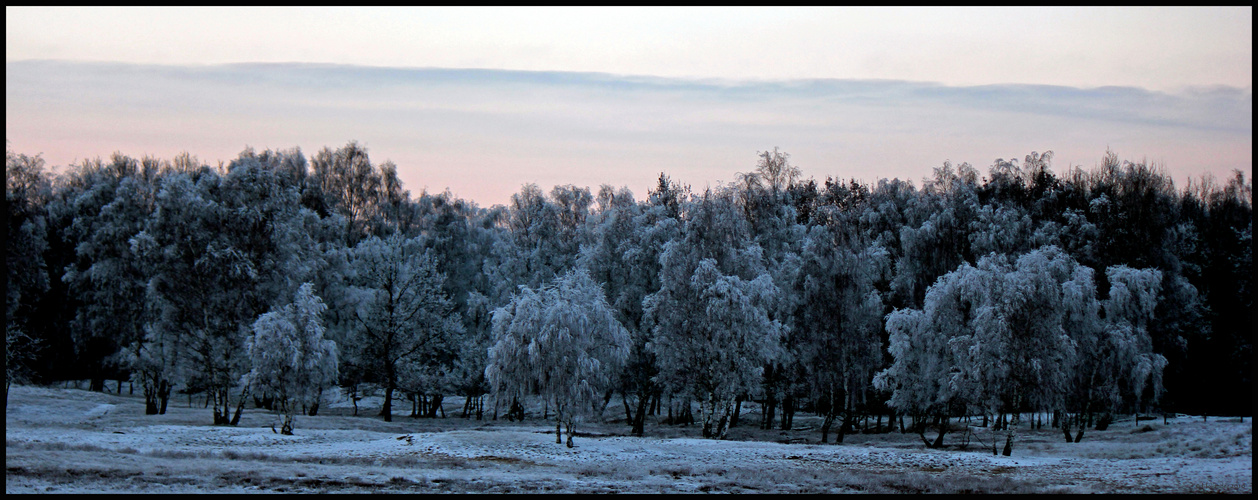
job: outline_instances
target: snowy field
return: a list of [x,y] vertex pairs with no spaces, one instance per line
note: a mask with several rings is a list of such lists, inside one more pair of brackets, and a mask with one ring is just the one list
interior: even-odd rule
[[[271,428],[277,417],[264,410],[247,408],[238,427],[211,426],[210,410],[177,397],[171,400],[167,415],[145,416],[142,396],[105,394],[73,389],[15,386],[10,393],[6,418],[6,493],[367,492],[736,492],[1011,493],[1034,492],[1114,493],[1252,493],[1252,419],[1188,417],[1134,423],[1129,417],[1101,432],[1089,430],[1080,444],[1066,444],[1057,429],[1019,430],[1012,457],[991,456],[990,438],[981,432],[970,439],[969,449],[926,450],[916,434],[849,434],[842,445],[820,445],[815,418],[797,413],[795,431],[763,431],[752,427],[760,415],[745,405],[741,423],[726,442],[700,439],[698,428],[660,425],[648,420],[646,438],[630,437],[617,401],[607,408],[608,422],[579,425],[574,449],[555,444],[553,422],[532,417],[522,422],[458,419],[462,398],[446,399],[447,419],[408,419],[409,403],[399,402],[394,422],[383,422],[366,400],[360,402],[360,417],[352,417],[344,402],[333,402],[316,417],[298,416],[294,436],[275,434]],[[948,435],[944,443],[958,445],[962,435]]]

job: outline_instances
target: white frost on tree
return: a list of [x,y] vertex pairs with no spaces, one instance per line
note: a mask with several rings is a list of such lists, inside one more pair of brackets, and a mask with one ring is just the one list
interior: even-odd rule
[[658,377],[665,386],[675,391],[687,391],[700,402],[704,437],[724,438],[737,396],[752,390],[759,384],[765,362],[778,357],[780,337],[784,330],[780,323],[770,319],[765,307],[779,292],[767,273],[749,281],[721,273],[713,259],[702,259],[687,283],[664,283],[661,291],[646,298],[647,313],[653,320],[656,328],[654,339],[648,347],[657,357],[660,371]]
[[[1027,408],[1043,409],[1060,401],[1068,387],[1075,361],[1075,343],[1064,330],[1063,284],[1074,278],[1075,261],[1052,246],[1031,251],[1011,265],[1003,254],[991,254],[979,260],[977,267],[966,264],[943,276],[928,289],[923,311],[899,310],[887,317],[894,364],[878,376],[877,385],[894,391],[890,404],[902,410],[930,414],[941,419],[976,412],[986,415],[1020,412]],[[947,426],[940,426],[940,434],[930,446],[939,446]],[[1006,455],[1014,435],[1006,435]]]
[[770,315],[771,308],[780,306],[784,295],[765,268],[761,249],[752,239],[747,222],[728,191],[708,192],[689,203],[683,232],[679,238],[665,244],[661,254],[660,289],[644,299],[645,322],[652,328],[653,338],[646,348],[656,356],[659,371],[654,380],[672,392],[697,399],[700,403],[704,437],[724,438],[737,396],[753,391],[761,382],[765,364],[781,357],[781,337],[788,329]]
[[303,283],[297,292],[292,303],[278,310],[263,314],[252,325],[253,336],[246,340],[246,348],[252,369],[244,375],[241,382],[255,391],[272,396],[282,415],[281,434],[292,435],[294,417],[299,408],[316,403],[323,388],[336,384],[338,372],[337,346],[334,341],[324,339],[324,328],[322,316],[326,308],[321,299],[315,295],[312,283]]
[[830,428],[836,418],[841,418],[837,442],[842,442],[845,431],[856,415],[855,406],[864,398],[874,373],[883,363],[881,334],[883,309],[882,299],[875,287],[875,282],[888,274],[890,262],[886,250],[876,244],[865,246],[854,230],[841,227],[841,215],[829,210],[818,210],[813,219],[826,222],[812,227],[804,244],[799,283],[799,312],[792,333],[791,347],[805,381],[819,405],[818,411],[823,414],[822,443],[827,442]]
[[[898,310],[887,317],[894,364],[875,378],[878,386],[895,391],[889,404],[902,410],[945,417],[979,412],[985,415],[1033,410],[1074,411],[1076,423],[1082,414],[1113,411],[1130,402],[1139,403],[1147,388],[1155,397],[1161,392],[1161,374],[1167,360],[1153,351],[1146,324],[1153,318],[1161,276],[1161,271],[1114,266],[1106,270],[1111,292],[1105,301],[1098,301],[1092,271],[1052,245],[1022,255],[1012,266],[1005,255],[991,254],[981,259],[977,267],[966,264],[940,278],[927,292],[924,310]],[[1005,455],[1009,454],[1013,431],[1007,428]],[[1069,439],[1071,420],[1061,424]]]
[[422,371],[438,372],[448,369],[452,351],[463,331],[461,319],[451,313],[453,305],[443,289],[444,275],[438,271],[430,250],[424,250],[421,237],[406,239],[395,233],[386,239],[372,237],[365,239],[352,249],[350,261],[351,272],[350,281],[359,300],[358,306],[352,318],[355,323],[352,335],[353,343],[348,350],[359,366],[385,388],[385,398],[381,413],[386,421],[392,421],[392,400],[401,380]]
[[628,331],[618,322],[599,285],[591,279],[586,271],[578,269],[568,272],[540,290],[521,287],[510,303],[494,312],[492,328],[496,343],[490,348],[486,376],[498,394],[506,392],[516,397],[524,396],[533,387],[556,412],[556,443],[561,442],[560,425],[566,426],[568,448],[573,446],[572,440],[577,419],[599,409],[603,392],[611,386],[628,356],[631,340]]

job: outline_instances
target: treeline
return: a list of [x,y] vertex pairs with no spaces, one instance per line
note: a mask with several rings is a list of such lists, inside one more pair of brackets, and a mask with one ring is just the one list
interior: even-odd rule
[[[668,423],[697,422],[689,409],[698,402],[705,435],[721,436],[738,421],[742,401],[762,402],[761,426],[789,428],[796,411],[824,415],[823,433],[841,437],[866,415],[916,430],[955,417],[1051,412],[1066,433],[1097,425],[1115,412],[1162,411],[1218,415],[1252,412],[1252,183],[1240,172],[1222,182],[1205,175],[1179,190],[1159,169],[1106,154],[1095,169],[1051,170],[1051,152],[992,163],[985,176],[968,164],[943,164],[919,187],[908,181],[803,180],[785,153],[766,151],[736,182],[697,192],[663,175],[641,202],[627,188],[524,185],[507,206],[480,207],[447,192],[414,196],[403,189],[393,163],[372,164],[365,149],[354,142],[307,157],[299,150],[245,150],[232,162],[211,167],[193,157],[88,159],[53,177],[40,157],[6,152],[7,382],[90,379],[93,391],[112,381],[143,389],[150,413],[161,413],[174,395],[197,395],[213,405],[214,423],[235,423],[247,402],[271,406],[276,394],[255,392],[264,334],[307,325],[314,346],[336,359],[335,370],[311,379],[358,396],[366,383],[384,390],[386,420],[395,394],[405,395],[415,416],[437,416],[445,396],[464,396],[464,415],[502,414],[522,418],[521,400],[540,395],[569,427],[574,415],[603,411],[617,393],[634,433],[642,435],[644,415],[667,415]],[[318,398],[304,402],[304,412],[317,413]]]

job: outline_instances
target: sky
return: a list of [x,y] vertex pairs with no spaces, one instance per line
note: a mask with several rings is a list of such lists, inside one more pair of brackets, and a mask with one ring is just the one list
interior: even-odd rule
[[445,189],[486,206],[505,202],[524,184],[628,187],[641,199],[661,172],[699,189],[754,169],[757,152],[779,147],[807,177],[922,179],[946,160],[986,169],[996,158],[1021,158],[1032,151],[1054,150],[1054,170],[1097,165],[1108,148],[1125,160],[1157,162],[1181,185],[1190,177],[1252,171],[1252,8],[28,8],[6,7],[6,140],[13,151],[41,155],[54,167],[113,152],[169,158],[184,150],[211,164],[236,157],[243,148],[301,149],[307,155],[354,140],[366,146],[374,163],[392,159],[411,194]]

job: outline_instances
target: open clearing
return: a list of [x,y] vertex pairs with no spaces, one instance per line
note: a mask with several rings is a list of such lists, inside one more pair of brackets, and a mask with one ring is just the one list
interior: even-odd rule
[[[462,398],[447,399],[448,418],[414,419],[405,416],[409,405],[403,401],[392,423],[383,422],[363,400],[357,418],[341,403],[328,404],[317,417],[298,416],[293,437],[273,433],[274,414],[247,407],[238,427],[210,426],[210,411],[183,398],[172,398],[167,415],[144,416],[143,397],[57,388],[13,386],[6,415],[6,493],[357,492],[797,492],[950,493],[987,492],[1168,493],[1252,493],[1252,419],[1188,417],[1139,423],[1121,419],[1104,432],[1089,430],[1080,444],[1066,444],[1057,429],[1019,430],[1012,457],[992,456],[985,430],[971,439],[968,449],[927,450],[915,434],[849,434],[842,445],[821,445],[813,417],[797,413],[795,431],[765,431],[753,428],[760,415],[744,405],[743,420],[726,441],[701,439],[697,427],[668,426],[648,421],[646,438],[629,437],[617,399],[607,409],[608,422],[579,424],[574,449],[555,444],[553,422],[536,418],[515,422],[457,418]],[[946,437],[947,444],[959,443],[960,434]]]

